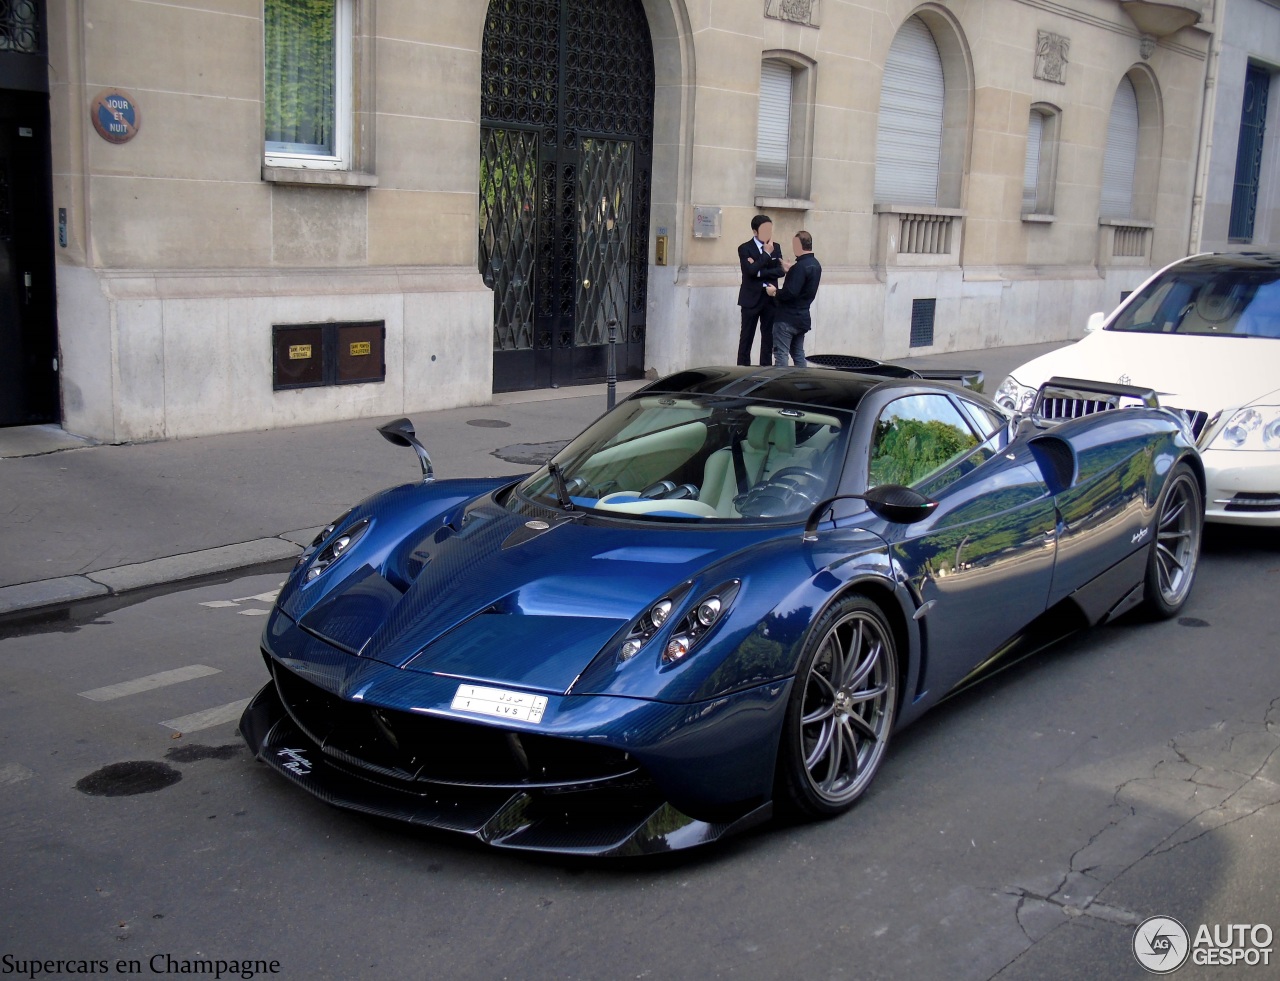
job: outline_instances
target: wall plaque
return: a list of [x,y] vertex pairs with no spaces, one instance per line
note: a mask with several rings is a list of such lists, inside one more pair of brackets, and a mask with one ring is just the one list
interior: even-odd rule
[[1042,30],[1038,31],[1034,71],[1034,77],[1059,84],[1066,84],[1065,72],[1070,41],[1068,37]]
[[765,0],[764,15],[769,18],[818,27],[819,0]]
[[693,233],[695,238],[719,238],[722,232],[722,212],[719,207],[701,206],[694,206],[693,211]]
[[108,89],[98,93],[93,99],[90,108],[91,121],[98,134],[105,140],[112,143],[121,144],[129,141],[137,134],[140,123],[140,116],[137,105],[131,96],[122,90]]

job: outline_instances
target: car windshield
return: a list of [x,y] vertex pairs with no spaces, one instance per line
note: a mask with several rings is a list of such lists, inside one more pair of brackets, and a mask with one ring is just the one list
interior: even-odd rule
[[1175,267],[1153,281],[1106,329],[1113,331],[1280,338],[1280,273],[1269,269],[1245,269],[1181,270]]
[[850,416],[839,410],[805,408],[740,399],[648,395],[628,400],[596,422],[517,488],[520,496],[548,507],[580,509],[655,520],[741,521],[803,517],[834,490],[843,460]]

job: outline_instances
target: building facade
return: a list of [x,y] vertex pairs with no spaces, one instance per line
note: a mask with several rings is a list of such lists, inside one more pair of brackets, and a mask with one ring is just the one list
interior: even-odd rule
[[[611,334],[622,378],[734,360],[738,331],[736,250],[757,211],[771,214],[785,250],[795,229],[809,229],[825,271],[808,349],[884,358],[1076,337],[1090,312],[1111,307],[1155,267],[1186,253],[1192,238],[1212,19],[1196,0],[948,0],[490,0],[169,0],[0,0],[0,56],[28,19],[37,35],[9,60],[44,57],[46,188],[30,177],[14,196],[41,208],[33,296],[45,288],[56,349],[29,342],[35,361],[49,361],[44,406],[71,432],[113,441],[175,437],[487,403],[495,392],[604,380]],[[1215,227],[1218,189],[1205,183],[1204,228]],[[0,57],[0,93],[18,102],[13,72]],[[21,268],[7,290],[13,303],[25,297]],[[26,100],[41,103],[40,81],[25,80]]]
[[1216,0],[1212,12],[1212,42],[1207,65],[1206,91],[1209,101],[1202,124],[1202,153],[1198,169],[1191,251],[1280,247],[1280,148],[1276,145],[1280,129],[1280,95],[1273,93],[1273,78],[1280,69],[1280,5],[1266,0]]

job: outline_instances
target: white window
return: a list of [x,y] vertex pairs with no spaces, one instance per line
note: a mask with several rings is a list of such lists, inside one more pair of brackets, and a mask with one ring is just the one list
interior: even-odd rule
[[789,163],[791,154],[792,96],[794,69],[786,63],[774,60],[764,60],[761,67],[761,75],[757,143],[756,196],[781,198],[788,196]]
[[1053,215],[1053,205],[1058,139],[1059,113],[1054,107],[1043,105],[1033,105],[1029,114],[1026,154],[1024,165],[1022,215]]
[[1099,214],[1103,218],[1130,218],[1133,212],[1134,182],[1138,150],[1139,128],[1138,98],[1133,84],[1128,77],[1123,77],[1117,89],[1110,113],[1104,160],[1103,181]]
[[931,31],[917,15],[906,21],[893,40],[886,63],[880,101],[876,149],[875,202],[932,206],[937,205],[945,103],[944,72],[938,48]]
[[268,166],[342,170],[351,168],[353,0],[264,0],[265,113],[265,161]]

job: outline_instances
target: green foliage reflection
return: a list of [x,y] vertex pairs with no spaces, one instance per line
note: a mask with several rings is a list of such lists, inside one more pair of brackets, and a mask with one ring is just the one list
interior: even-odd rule
[[265,72],[266,116],[265,139],[270,144],[286,144],[281,149],[303,152],[334,153],[335,91],[336,0],[265,0]]

